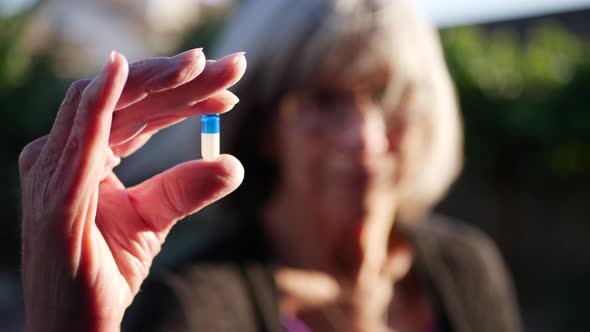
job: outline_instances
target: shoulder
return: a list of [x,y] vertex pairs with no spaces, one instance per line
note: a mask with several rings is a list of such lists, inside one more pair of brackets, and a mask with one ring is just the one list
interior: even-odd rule
[[232,263],[192,263],[164,273],[145,282],[131,307],[126,314],[125,331],[232,331],[238,330],[247,331],[257,331],[257,321],[249,284],[245,277],[243,265]]
[[[456,273],[467,272],[471,275],[476,272],[486,275],[492,275],[506,269],[500,251],[492,239],[482,231],[471,225],[436,214],[421,224],[407,226],[403,227],[415,247],[418,255],[423,256],[436,256],[439,263],[444,265]],[[420,257],[429,261],[428,257]]]
[[[455,325],[456,331],[520,331],[520,319],[512,280],[498,247],[488,235],[473,226],[441,216],[433,216],[422,224],[412,225],[404,228],[415,249],[417,269],[426,277],[433,286],[445,311]],[[490,312],[495,312],[494,316],[490,316]]]

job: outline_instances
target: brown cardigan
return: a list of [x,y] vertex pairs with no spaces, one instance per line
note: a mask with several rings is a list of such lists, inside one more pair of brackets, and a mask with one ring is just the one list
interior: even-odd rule
[[[272,266],[242,253],[239,260],[217,259],[209,263],[197,259],[146,283],[125,316],[123,331],[210,331],[214,332],[237,331],[249,332],[258,331],[274,332],[283,331],[278,312],[278,296],[274,282]],[[416,254],[415,271],[428,286],[436,307],[439,332],[521,332],[521,324],[512,283],[497,248],[487,236],[472,227],[437,216],[424,223],[403,227],[402,231],[408,236],[415,248]]]

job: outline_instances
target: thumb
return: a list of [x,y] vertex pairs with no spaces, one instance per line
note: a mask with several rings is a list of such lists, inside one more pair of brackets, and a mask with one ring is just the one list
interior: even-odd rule
[[202,160],[195,160],[180,164],[137,185],[128,189],[129,197],[137,212],[153,229],[159,236],[164,237],[177,220],[189,215],[218,200],[235,190],[242,182],[244,175],[243,165],[234,157],[229,155],[223,155],[216,160],[211,162]]

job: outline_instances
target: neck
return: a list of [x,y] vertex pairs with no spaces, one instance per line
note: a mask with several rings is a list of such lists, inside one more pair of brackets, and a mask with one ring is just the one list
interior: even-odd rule
[[[399,255],[400,251],[392,249],[390,239],[395,238],[392,226],[394,213],[393,204],[382,204],[380,209],[372,209],[380,212],[367,214],[366,218],[360,221],[320,219],[318,213],[314,213],[311,202],[284,196],[278,197],[267,206],[264,223],[279,264],[286,266],[277,276],[277,286],[283,295],[281,311],[288,314],[301,314],[307,322],[320,326],[319,330],[324,330],[321,323],[323,315],[315,316],[319,321],[314,319],[314,313],[323,312],[321,308],[337,308],[336,311],[346,316],[345,320],[360,326],[369,326],[385,324],[389,304],[392,300],[394,283],[407,272],[410,262],[407,255]],[[381,330],[374,328],[368,328],[372,331]],[[297,206],[292,202],[299,202]]]
[[272,200],[265,211],[264,220],[264,225],[279,263],[294,268],[324,272],[332,276],[341,283],[346,284],[355,288],[363,284],[369,284],[382,275],[383,268],[388,258],[388,242],[392,228],[392,223],[394,216],[394,204],[381,204],[379,208],[374,209],[361,219],[356,221],[344,220],[336,220],[324,217],[320,213],[309,208],[313,204],[284,193]]

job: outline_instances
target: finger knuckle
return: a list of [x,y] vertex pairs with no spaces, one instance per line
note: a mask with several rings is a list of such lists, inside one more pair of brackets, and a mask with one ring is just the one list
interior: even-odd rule
[[173,178],[165,177],[162,180],[162,188],[164,203],[174,215],[181,216],[185,214],[184,207],[184,194],[182,190],[182,186],[178,184],[177,180]]
[[185,83],[195,77],[202,68],[204,63],[202,57],[190,57],[181,62],[173,72],[172,71],[171,79],[174,84],[177,85]]
[[[43,195],[37,199],[36,204],[39,208],[38,215],[43,217],[39,219],[52,220],[60,234],[67,236],[71,235],[72,229],[67,225],[71,225],[73,221],[82,217],[79,204],[79,197],[73,197],[67,193],[62,192],[51,194],[46,190],[46,195]],[[55,191],[62,191],[61,188]]]
[[70,136],[65,147],[64,154],[65,155],[70,156],[79,154],[82,152],[83,146],[81,142],[81,137],[78,135],[70,135]]
[[184,83],[190,79],[193,74],[194,70],[193,70],[192,66],[182,66],[176,70],[173,71],[170,76],[170,83],[173,85],[179,85]]
[[78,80],[73,82],[68,89],[68,90],[60,108],[75,107],[79,104],[81,99],[82,93],[90,83],[92,81],[88,79]]
[[153,258],[161,251],[161,245],[159,240],[153,232],[140,232],[137,237],[131,240],[128,246],[127,251],[131,253],[136,259],[134,262],[134,270],[139,274],[143,276],[147,276]]
[[43,136],[27,144],[21,151],[18,158],[19,172],[20,170],[21,175],[24,175],[32,165],[34,160],[36,160],[40,153],[42,147],[46,142],[48,136]]
[[22,149],[19,155],[18,160],[19,170],[21,171],[21,175],[26,171],[26,167],[29,162],[34,156],[30,146],[33,143],[29,143]]
[[149,58],[151,59],[146,59],[140,60],[129,65],[130,72],[133,70],[141,69],[144,67],[149,67],[150,63],[155,60],[153,59],[155,58]]

